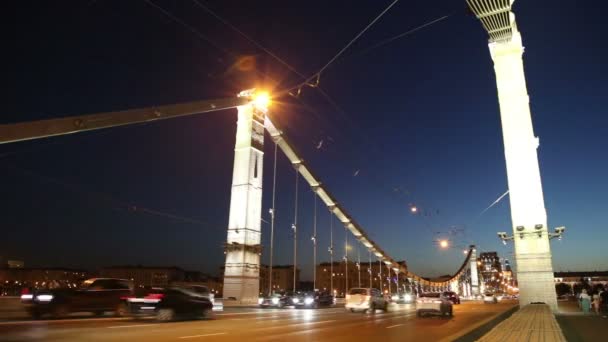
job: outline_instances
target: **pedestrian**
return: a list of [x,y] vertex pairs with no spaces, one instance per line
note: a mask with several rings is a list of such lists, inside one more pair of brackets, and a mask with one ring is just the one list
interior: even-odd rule
[[596,314],[599,315],[600,313],[600,294],[597,292],[599,291],[595,291],[592,296],[592,303]]
[[605,290],[600,293],[600,300],[602,309],[603,317],[604,318],[608,318],[608,291],[606,290]]
[[580,295],[580,301],[583,313],[586,314],[588,314],[590,309],[591,301],[591,297],[587,294],[587,290],[585,289],[583,289]]

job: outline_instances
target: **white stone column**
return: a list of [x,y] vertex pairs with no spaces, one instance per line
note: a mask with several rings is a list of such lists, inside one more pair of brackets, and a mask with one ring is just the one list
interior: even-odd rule
[[514,26],[512,40],[490,43],[489,46],[495,69],[501,117],[510,200],[515,252],[520,293],[520,306],[535,302],[547,303],[553,310],[557,309],[547,225],[547,220],[537,154],[538,140],[534,135],[522,58],[524,50],[520,34]]
[[259,296],[259,272],[261,248],[261,217],[263,166],[264,113],[252,103],[238,107],[238,117],[230,208],[227,241],[225,248],[226,257],[223,294],[224,298],[235,297],[240,303],[256,303]]
[[469,261],[470,275],[471,282],[470,287],[470,295],[474,297],[480,295],[480,281],[478,273],[478,267],[476,255],[476,248],[473,248],[471,254]]

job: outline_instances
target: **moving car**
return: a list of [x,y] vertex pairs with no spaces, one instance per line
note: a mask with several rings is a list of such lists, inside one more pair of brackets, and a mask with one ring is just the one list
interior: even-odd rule
[[494,304],[498,302],[498,300],[496,296],[492,293],[486,292],[488,293],[484,293],[483,298],[483,302],[487,304]]
[[403,304],[414,303],[415,301],[415,297],[416,296],[411,293],[405,293],[401,292],[397,294],[395,294],[391,297],[392,301],[398,304]]
[[214,293],[213,293],[209,290],[207,286],[201,285],[187,285],[189,286],[185,286],[185,288],[189,289],[209,299],[210,301],[213,305],[213,311],[223,311],[223,301],[220,299],[216,299]]
[[131,314],[138,317],[145,316],[154,316],[159,321],[171,321],[177,318],[207,318],[211,316],[213,309],[213,305],[208,296],[195,292],[192,288],[177,286],[173,286],[163,289],[156,289],[142,298],[128,298],[129,309]]
[[461,304],[460,299],[458,294],[454,292],[450,291],[445,291],[444,293],[443,291],[443,296],[444,296],[449,299],[452,303],[453,304]]
[[126,299],[132,295],[132,288],[129,280],[109,278],[94,278],[83,281],[79,287],[73,289],[69,288],[38,290],[22,294],[21,300],[29,314],[34,318],[39,318],[45,314],[49,314],[56,318],[62,318],[73,312],[91,312],[100,315],[107,311],[112,311],[118,316],[124,316],[128,314],[128,311]]
[[367,312],[365,311],[375,312],[376,309],[380,309],[387,312],[388,302],[380,290],[373,288],[352,288],[346,296],[345,301],[345,308],[351,312],[360,311]]
[[296,308],[317,308],[323,306],[332,306],[334,303],[334,297],[327,292],[311,291],[305,292],[300,292],[296,294],[296,296],[292,297],[292,301]]
[[295,294],[291,292],[285,293],[275,293],[268,296],[260,297],[258,301],[259,306],[263,308],[275,307],[276,308],[283,308],[289,306],[295,306],[294,301],[293,303],[293,298],[295,298]]
[[418,317],[421,317],[426,314],[436,314],[452,316],[453,314],[453,305],[449,298],[442,293],[421,293],[416,301],[416,312]]

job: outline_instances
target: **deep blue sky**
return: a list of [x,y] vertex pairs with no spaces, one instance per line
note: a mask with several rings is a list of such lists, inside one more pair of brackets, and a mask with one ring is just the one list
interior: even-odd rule
[[[401,1],[321,76],[321,87],[338,106],[331,105],[316,90],[306,88],[299,100],[284,98],[272,110],[305,159],[345,207],[394,258],[406,260],[413,272],[429,276],[455,272],[463,260],[462,247],[471,243],[507,257],[513,252],[496,238],[496,231],[511,231],[508,198],[480,216],[481,211],[507,190],[507,185],[495,80],[484,31],[478,21],[467,13],[464,1],[410,1]],[[116,264],[175,265],[215,273],[224,260],[221,246],[226,237],[236,115],[233,110],[149,124],[0,146],[0,171],[3,199],[0,256],[25,260],[26,265],[94,267]],[[7,123],[231,96],[244,89],[262,85],[282,88],[300,81],[294,74],[189,0],[154,2],[199,32],[179,24],[145,1],[97,1],[23,2],[8,9],[3,51],[4,58],[2,122]],[[600,1],[580,1],[574,6],[556,6],[554,0],[517,1],[514,8],[526,48],[525,65],[536,135],[540,137],[539,157],[550,227],[568,226],[565,240],[552,243],[555,270],[608,269],[606,216],[608,119],[604,105],[608,88],[608,59]],[[391,1],[204,1],[211,9],[308,76],[322,66]],[[291,263],[290,225],[293,219],[294,176],[284,157],[279,157],[276,263]],[[301,182],[299,255],[306,278],[311,272],[312,194]],[[450,13],[449,18],[388,45],[360,53],[380,41]],[[319,259],[328,260],[329,215],[319,208]],[[270,204],[272,145],[267,137],[265,173],[264,217]],[[235,62],[245,56],[253,56],[258,73],[239,70]],[[433,242],[439,237],[451,239],[453,248],[440,252]],[[335,224],[336,243],[344,240],[344,230]],[[269,226],[263,223],[264,245],[268,245]],[[417,205],[423,212],[411,216],[408,206]],[[322,139],[324,148],[315,148]]]

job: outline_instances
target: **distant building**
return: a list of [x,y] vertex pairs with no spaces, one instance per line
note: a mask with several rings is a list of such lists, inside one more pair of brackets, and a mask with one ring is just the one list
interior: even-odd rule
[[[294,269],[293,265],[274,265],[272,271],[272,290],[275,292],[280,292],[293,290],[294,286]],[[260,265],[260,293],[264,294],[264,293],[268,292],[269,282],[269,265]],[[296,267],[296,272],[295,281],[298,286],[300,282],[300,269]],[[299,290],[299,287],[295,288]]]
[[88,277],[88,271],[65,268],[31,268],[19,267],[17,268],[8,268],[0,269],[0,295],[18,295],[22,288],[47,288],[70,287],[76,287],[80,282]]
[[132,281],[134,286],[148,287],[161,286],[166,286],[174,282],[184,281],[186,273],[185,271],[178,267],[154,267],[135,265],[137,266],[113,266],[100,269],[99,274],[100,277],[115,278],[126,279]]
[[583,271],[579,272],[554,272],[554,279],[555,283],[565,283],[571,286],[573,286],[584,281],[593,286],[599,284],[601,284],[605,286],[608,285],[608,271]]
[[[337,296],[341,297],[345,295],[347,278],[346,274],[348,273],[348,288],[359,287],[372,287],[380,289],[386,292],[392,292],[397,290],[397,283],[402,287],[408,282],[405,274],[399,274],[399,279],[395,274],[393,270],[389,271],[386,265],[382,264],[382,269],[380,274],[380,263],[376,261],[371,263],[371,269],[369,262],[362,261],[360,265],[353,261],[348,261],[348,267],[345,261],[335,261],[332,268],[332,263],[328,262],[320,263],[317,267],[316,272],[317,278],[316,289],[323,291],[331,291]],[[405,261],[399,261],[400,265],[407,267]],[[331,288],[332,280],[332,271],[333,269],[333,289]],[[371,283],[370,280],[370,269],[371,271]]]
[[503,287],[502,270],[502,266],[497,252],[484,252],[480,254],[478,260],[480,264],[479,270],[481,274],[484,284],[484,289],[491,291],[495,291]]

